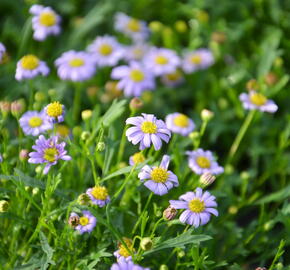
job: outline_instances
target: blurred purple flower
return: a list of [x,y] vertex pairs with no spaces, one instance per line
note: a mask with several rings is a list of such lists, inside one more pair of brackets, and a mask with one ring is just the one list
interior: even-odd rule
[[182,136],[186,136],[188,135],[194,130],[195,126],[194,122],[188,117],[185,115],[177,112],[175,113],[174,113],[167,115],[165,121],[168,129],[172,131],[174,133],[181,134]]
[[96,225],[97,221],[97,219],[92,215],[90,211],[82,211],[83,216],[79,217],[76,213],[72,212],[69,218],[76,217],[78,218],[78,224],[79,225],[75,226],[75,230],[78,230],[80,234],[86,233],[91,233]]
[[186,52],[184,55],[182,62],[182,67],[185,73],[191,73],[196,71],[199,70],[207,69],[209,67],[214,64],[214,60],[212,52],[210,50],[202,48],[194,51]]
[[122,258],[120,258],[117,263],[114,263],[111,267],[110,269],[113,270],[150,270],[150,268],[145,268],[135,264],[131,261],[126,261],[126,259]]

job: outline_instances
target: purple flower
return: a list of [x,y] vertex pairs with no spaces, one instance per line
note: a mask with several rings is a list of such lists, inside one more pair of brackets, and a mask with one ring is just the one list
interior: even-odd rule
[[49,104],[44,108],[44,110],[48,119],[53,123],[59,123],[64,121],[65,111],[65,107],[57,101]]
[[[135,251],[135,250],[132,244],[133,244],[132,240],[128,238],[124,237],[123,240],[126,244],[127,248],[121,243],[118,244],[118,250],[117,250],[113,253],[115,257],[116,257],[118,261],[121,260],[127,261],[127,262],[132,260],[132,258],[131,253],[134,253]],[[129,251],[130,251],[132,252],[130,253]]]
[[3,43],[0,42],[0,63],[1,63],[3,59],[6,52],[6,49]]
[[179,200],[170,200],[170,206],[176,209],[186,209],[180,216],[180,221],[187,224],[192,225],[196,228],[209,222],[211,214],[218,216],[218,211],[214,207],[218,206],[215,200],[216,198],[207,191],[203,193],[202,188],[196,188],[195,192],[188,192],[183,195],[179,197]]
[[172,172],[168,170],[167,170],[169,165],[170,159],[169,155],[164,155],[160,164],[160,166],[156,167],[157,166],[151,167],[147,165],[142,168],[140,173],[138,174],[138,178],[143,182],[145,181],[144,185],[154,193],[161,196],[168,193],[169,190],[174,187],[177,187],[179,184],[177,176]]
[[97,221],[97,219],[92,215],[90,211],[82,211],[83,216],[79,217],[76,213],[72,212],[70,216],[70,218],[73,217],[77,217],[78,219],[78,224],[79,225],[75,226],[75,229],[79,231],[80,234],[82,234],[86,232],[91,233],[96,225]]
[[155,87],[155,82],[154,75],[150,71],[143,67],[140,63],[136,62],[132,62],[127,66],[123,66],[115,67],[112,71],[111,78],[119,80],[117,87],[123,90],[125,96],[132,96],[136,97],[141,96],[142,92],[146,90],[153,90]]
[[30,55],[23,56],[17,63],[15,78],[19,81],[25,79],[31,79],[35,77],[40,74],[46,77],[49,73],[49,69],[45,62],[40,60],[34,55],[30,54]]
[[180,63],[180,60],[176,53],[172,50],[163,48],[152,48],[144,58],[144,63],[148,70],[152,71],[156,76],[167,74],[175,72]]
[[86,193],[90,198],[93,204],[100,206],[98,207],[103,207],[108,203],[110,202],[110,198],[108,194],[107,188],[105,187],[100,186],[96,186],[92,188],[89,188],[86,192]]
[[44,112],[31,111],[27,111],[27,112],[23,114],[19,120],[19,123],[25,135],[28,135],[37,136],[42,133],[53,128],[53,126],[49,121]]
[[162,75],[161,80],[161,81],[165,86],[170,87],[175,87],[181,85],[184,81],[184,77],[182,73],[179,69],[177,69],[172,73],[170,73]]
[[142,163],[145,161],[145,158],[143,154],[141,153],[143,152],[138,152],[134,154],[135,155],[130,156],[129,161],[129,165],[132,166]]
[[30,157],[28,161],[29,163],[40,164],[44,163],[46,165],[43,172],[45,174],[47,174],[50,169],[51,166],[56,164],[59,159],[66,160],[71,160],[71,157],[68,155],[66,155],[67,151],[64,148],[66,144],[65,142],[58,144],[58,137],[56,136],[50,137],[52,138],[47,139],[42,135],[40,135],[36,142],[32,147],[37,152],[33,152],[29,153],[29,157]]
[[274,102],[274,101],[268,99],[262,94],[255,91],[251,90],[249,94],[243,93],[239,96],[240,99],[243,104],[243,107],[247,110],[259,110],[263,112],[275,113],[278,109],[278,107]]
[[194,122],[188,117],[186,115],[179,113],[175,112],[177,113],[174,113],[167,115],[165,121],[168,129],[172,131],[174,133],[181,134],[182,136],[186,136],[188,135],[194,130],[195,126]]
[[159,150],[162,145],[162,140],[164,140],[167,144],[171,136],[171,132],[168,129],[165,124],[162,120],[158,120],[153,114],[147,114],[143,113],[142,116],[135,117],[131,117],[126,120],[126,124],[131,124],[135,126],[130,128],[126,131],[126,135],[129,141],[134,145],[140,143],[139,149],[142,150],[150,147],[152,141],[155,150]]
[[135,44],[134,44],[125,48],[126,50],[124,56],[125,60],[129,61],[127,62],[136,61],[141,61],[148,51],[149,50],[149,46],[146,44],[142,42],[140,42]]
[[39,41],[43,41],[50,35],[58,35],[61,31],[60,25],[61,19],[59,15],[50,7],[46,7],[39,5],[34,5],[30,8],[29,12],[33,15],[34,15],[32,19],[32,27],[34,31],[33,35],[34,39]]
[[71,50],[64,53],[57,60],[56,58],[55,64],[58,70],[57,71],[58,76],[63,80],[70,80],[75,82],[89,80],[95,73],[96,69],[96,65],[95,61],[90,54],[79,50],[79,52]]
[[120,258],[117,263],[114,263],[111,267],[110,269],[113,270],[150,270],[150,268],[145,268],[135,264],[131,261],[126,261],[126,259],[122,258]]
[[196,174],[200,175],[208,172],[215,175],[223,173],[224,169],[220,166],[218,164],[215,160],[211,151],[205,151],[202,149],[198,149],[195,151],[188,151],[185,153],[189,156],[188,158],[189,166]]
[[3,157],[0,153],[0,163],[4,162],[3,161]]

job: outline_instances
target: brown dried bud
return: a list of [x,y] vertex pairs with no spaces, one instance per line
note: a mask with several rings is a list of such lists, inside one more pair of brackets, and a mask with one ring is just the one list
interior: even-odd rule
[[3,113],[9,113],[10,111],[11,106],[10,102],[6,101],[0,101],[0,111]]
[[269,86],[273,86],[278,80],[278,78],[276,74],[272,72],[268,72],[270,73],[266,74],[265,79],[266,84]]
[[97,96],[97,93],[99,89],[97,86],[90,86],[92,87],[88,87],[86,91],[88,97],[93,98]]
[[131,99],[129,106],[131,111],[135,111],[141,109],[143,107],[143,103],[141,99],[136,97],[132,98],[134,99]]
[[164,219],[170,221],[168,220],[173,220],[177,214],[177,210],[174,208],[170,206],[169,207],[165,209],[163,213],[163,217]]
[[211,40],[214,41],[218,43],[224,43],[226,41],[227,37],[225,33],[224,32],[220,32],[216,31],[217,32],[213,32],[211,36]]
[[26,149],[21,149],[21,151],[19,153],[19,158],[21,161],[25,161],[28,157],[28,155],[29,151]]
[[77,216],[70,216],[68,222],[68,223],[71,227],[75,227],[79,225],[79,217]]
[[249,91],[253,90],[257,90],[259,89],[259,85],[257,81],[258,80],[252,79],[248,81],[246,85],[247,90]]

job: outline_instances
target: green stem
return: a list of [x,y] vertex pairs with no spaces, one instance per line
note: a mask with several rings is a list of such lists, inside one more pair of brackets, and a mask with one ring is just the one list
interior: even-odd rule
[[79,117],[81,104],[81,95],[82,89],[81,87],[82,85],[78,83],[78,84],[75,85],[75,92],[73,104],[73,118],[75,123],[77,123]]

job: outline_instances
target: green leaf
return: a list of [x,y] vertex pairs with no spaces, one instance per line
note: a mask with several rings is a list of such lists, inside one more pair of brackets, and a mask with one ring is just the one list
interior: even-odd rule
[[109,127],[118,117],[122,115],[125,110],[125,106],[127,102],[126,100],[122,100],[120,101],[114,100],[112,104],[105,114],[103,115],[102,119],[102,123],[105,127]]
[[256,204],[262,204],[271,202],[276,201],[283,201],[288,198],[290,197],[290,185],[287,186],[281,190],[266,196],[257,201]]
[[55,263],[52,259],[54,250],[49,246],[47,239],[44,234],[44,233],[40,231],[39,233],[40,241],[42,249],[46,255],[46,256],[43,257],[42,260],[41,270],[46,270],[49,266],[50,264],[55,265]]

